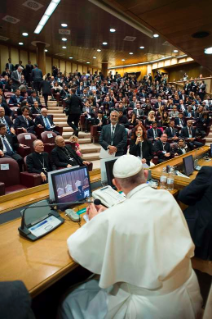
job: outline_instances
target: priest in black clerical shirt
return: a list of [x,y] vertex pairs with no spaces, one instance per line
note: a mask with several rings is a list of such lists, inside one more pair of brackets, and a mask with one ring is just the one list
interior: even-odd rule
[[58,168],[63,168],[75,166],[80,165],[78,166],[88,165],[89,163],[90,162],[83,161],[76,153],[72,148],[71,145],[65,145],[65,141],[62,136],[60,136],[58,135],[55,139],[55,141],[56,147],[52,150],[51,155],[53,164]]
[[40,140],[35,140],[33,144],[34,148],[34,152],[28,155],[26,161],[27,168],[28,172],[40,174],[42,179],[43,183],[47,183],[47,174],[48,172],[56,169],[56,167],[52,164],[49,156],[48,153],[44,152],[44,145],[42,141]]

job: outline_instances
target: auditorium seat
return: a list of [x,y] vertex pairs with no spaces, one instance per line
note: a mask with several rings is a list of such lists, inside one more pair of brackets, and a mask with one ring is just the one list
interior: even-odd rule
[[53,149],[55,146],[55,139],[57,135],[52,131],[45,131],[41,133],[41,140],[43,141],[44,145],[44,151],[50,154]]
[[[22,190],[39,185],[37,175],[39,174],[33,174],[26,172],[22,172],[20,173],[18,164],[14,159],[10,158],[0,158],[0,194],[3,195]],[[5,164],[9,165],[9,169],[5,169],[5,165],[3,167],[2,164]]]
[[23,158],[34,151],[33,144],[33,143],[37,138],[34,134],[30,133],[22,133],[18,135],[17,134],[17,138],[19,143],[27,145],[27,148],[21,147],[19,145],[18,152]]

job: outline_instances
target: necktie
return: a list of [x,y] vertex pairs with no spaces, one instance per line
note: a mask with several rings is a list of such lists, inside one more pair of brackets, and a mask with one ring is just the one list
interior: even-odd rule
[[10,129],[5,119],[3,118],[1,118],[1,123],[6,125],[8,135],[9,134],[11,134]]
[[111,140],[111,145],[113,145],[113,141],[115,130],[115,126],[112,126]]
[[51,128],[47,117],[44,117],[45,126],[47,130],[51,130],[49,129]]
[[4,135],[3,140],[3,142],[6,149],[6,154],[10,156],[11,154],[12,156],[13,152],[12,148],[7,141]]
[[154,129],[154,136],[156,139],[157,135],[157,131],[158,130]]

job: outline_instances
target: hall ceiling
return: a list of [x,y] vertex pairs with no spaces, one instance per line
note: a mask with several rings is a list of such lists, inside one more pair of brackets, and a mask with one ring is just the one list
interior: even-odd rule
[[[39,35],[33,34],[37,25],[49,4],[51,0],[37,0],[37,2],[43,6],[36,11],[22,5],[27,1],[25,0],[9,0],[2,1],[0,11],[0,35],[9,39],[0,43],[18,46],[19,41],[25,44],[18,48],[22,49],[35,50],[35,46],[31,45],[33,41],[41,41],[49,44],[48,53],[57,57],[55,54],[64,54],[60,57],[65,58],[74,57],[71,61],[84,63],[89,62],[91,66],[101,68],[101,62],[109,62],[109,66],[129,64],[149,61],[161,58],[167,56],[175,56],[183,54],[178,45],[179,53],[173,53],[175,47],[167,42],[167,39],[162,36],[158,38],[151,38],[132,27],[86,0],[62,0]],[[145,15],[146,19],[153,24],[154,19],[145,14],[140,3],[144,3],[145,10],[153,10],[152,4],[157,2],[164,6],[170,2],[174,3],[178,1],[167,1],[163,0],[157,1],[148,0],[136,1],[128,1],[111,1],[115,4],[122,5],[122,10],[131,10],[139,15]],[[170,30],[164,22],[165,16],[170,22],[175,18],[161,12],[162,18],[157,20],[156,26],[161,30],[161,28],[165,29],[165,35],[169,34],[172,30],[181,34],[178,27],[171,23]],[[59,29],[62,29],[61,23],[68,23],[67,29],[71,31],[70,35],[64,35],[59,34]],[[20,20],[15,25],[2,19],[8,15]],[[126,36],[135,37],[133,42],[123,40]],[[27,32],[30,36],[26,37],[21,36],[23,32]],[[117,32],[111,33],[108,29],[115,28]],[[63,43],[62,37],[66,37],[68,41]],[[107,47],[102,45],[104,41],[108,43]],[[145,46],[143,50],[138,47]],[[186,41],[186,36],[181,42]],[[187,20],[184,13],[183,18]],[[66,45],[67,49],[61,47]],[[96,51],[101,48],[101,52]],[[133,55],[128,54],[133,51]],[[132,4],[130,8],[128,4]],[[96,59],[92,59],[95,55]],[[121,59],[125,59],[124,63]],[[191,23],[193,26],[193,19]]]

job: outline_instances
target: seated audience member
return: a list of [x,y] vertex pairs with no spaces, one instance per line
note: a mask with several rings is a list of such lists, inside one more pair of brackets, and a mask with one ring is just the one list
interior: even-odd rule
[[48,153],[44,152],[44,145],[42,141],[37,139],[33,142],[34,152],[28,155],[26,159],[26,163],[28,172],[32,173],[36,173],[41,175],[42,181],[43,183],[47,183],[48,179],[48,172],[49,172],[56,169],[56,168],[52,163],[50,157]]
[[135,113],[137,118],[137,119],[141,119],[142,116],[144,116],[144,111],[141,107],[140,103],[139,103],[135,105],[137,106],[133,109],[133,113]]
[[207,128],[209,125],[210,124],[209,115],[207,112],[203,112],[201,117],[197,118],[196,121],[197,134],[201,136],[201,138],[204,138],[206,136],[206,132]]
[[154,106],[156,108],[154,109],[158,109],[163,105],[165,104],[162,102],[162,98],[159,96],[157,100],[157,101]]
[[[146,174],[139,159],[131,155],[127,155],[117,159],[113,167],[114,185],[125,193],[127,198],[124,202],[111,208],[91,204],[87,209],[88,218],[93,221],[87,223],[68,238],[68,249],[71,256],[77,263],[95,273],[99,274],[98,279],[94,277],[71,290],[63,302],[59,315],[60,319],[71,318],[115,318],[120,319],[124,318],[137,319],[145,318],[158,319],[191,319],[198,318],[201,312],[202,300],[197,279],[191,265],[191,260],[194,250],[194,246],[180,208],[171,194],[165,190],[156,191],[146,184]],[[129,256],[122,261],[127,252]]]
[[37,101],[39,105],[40,108],[42,108],[42,105],[39,98],[36,94],[36,91],[32,90],[34,91],[31,91],[31,96],[28,97],[27,100],[30,106],[33,106],[34,102],[35,102]]
[[22,107],[26,106],[29,107],[29,105],[27,101],[28,100],[23,100],[25,101],[22,101],[20,105],[18,107],[16,111],[17,111],[17,116],[22,115]]
[[24,132],[26,132],[30,133],[35,134],[35,125],[33,121],[29,115],[29,107],[25,106],[23,106],[21,110],[22,111],[22,115],[17,116],[16,120],[15,118],[14,127],[15,129],[19,128],[23,129]]
[[192,125],[192,120],[188,120],[187,122],[187,126],[183,128],[182,129],[180,135],[180,136],[188,141],[188,145],[191,150],[195,149],[194,148],[194,146],[199,147],[203,146],[204,145],[200,142],[196,141],[196,130]]
[[162,126],[164,126],[168,127],[170,122],[170,118],[169,117],[168,112],[164,112],[163,117],[162,115],[161,122]]
[[36,127],[43,128],[44,128],[45,131],[53,131],[55,134],[60,135],[60,133],[56,130],[55,129],[55,124],[54,124],[51,116],[49,115],[48,114],[48,110],[46,108],[42,108],[41,111],[41,115],[38,115],[35,119],[35,123]]
[[9,92],[13,91],[12,90],[13,82],[10,78],[7,83],[5,85],[5,90],[7,90]]
[[152,123],[156,121],[155,112],[154,111],[150,111],[147,118],[145,122],[145,124],[149,126],[153,124]]
[[70,142],[74,144],[74,149],[76,153],[80,158],[82,155],[79,143],[78,142],[78,137],[74,135],[72,135],[69,139]]
[[105,125],[107,125],[107,117],[105,116],[103,116],[103,112],[99,109],[98,111],[97,118],[96,116],[95,122],[94,124],[98,126],[97,130],[100,131],[101,131],[102,127]]
[[95,124],[95,114],[91,106],[90,105],[88,100],[86,100],[85,104],[82,111],[83,111],[83,115],[85,115],[85,132],[88,132],[89,123],[91,125],[93,125]]
[[7,134],[14,134],[15,136],[15,131],[13,123],[10,118],[10,117],[5,115],[5,109],[2,107],[0,107],[0,123],[5,124],[7,130]]
[[186,126],[186,121],[184,117],[183,113],[179,113],[179,117],[175,118],[175,124],[176,126],[180,126],[181,128]]
[[22,168],[23,160],[21,156],[16,152],[19,146],[19,145],[24,147],[26,145],[22,144],[19,144],[17,139],[16,135],[11,134],[7,134],[6,124],[0,124],[0,157],[8,157],[13,159],[16,160],[19,166],[21,172]]
[[35,101],[31,108],[31,109],[30,113],[33,114],[41,114],[42,107],[41,109],[37,101]]
[[195,180],[191,181],[189,185],[180,191],[178,198],[178,200],[189,206],[184,210],[184,215],[188,225],[192,239],[195,245],[195,257],[206,260],[212,260],[212,216],[211,212],[212,202],[212,167],[208,166],[203,166],[196,176]]
[[21,91],[18,89],[16,89],[15,94],[10,97],[9,104],[14,104],[12,105],[16,106],[20,105],[24,98],[21,96]]
[[143,163],[147,163],[145,164],[150,165],[150,162],[153,157],[152,142],[147,140],[147,134],[146,130],[142,124],[138,124],[133,130],[132,133],[130,145],[130,154],[131,154],[140,158],[142,162]]
[[136,114],[133,110],[131,119],[128,120],[129,126],[131,126],[135,127],[138,123],[139,122],[137,118]]
[[182,99],[179,101],[178,110],[180,112],[185,112],[186,111],[186,107],[183,100]]
[[184,116],[189,118],[193,118],[194,117],[194,113],[193,108],[192,106],[188,106],[187,110],[184,112]]
[[119,124],[125,126],[123,127],[128,128],[129,127],[129,123],[127,118],[124,114],[123,116],[123,110],[120,110],[119,108]]
[[53,164],[55,165],[57,169],[60,168],[70,167],[80,165],[78,166],[88,165],[89,163],[90,162],[83,161],[76,153],[73,149],[71,145],[65,144],[65,141],[62,136],[57,136],[55,139],[55,141],[56,147],[52,150],[51,155]]
[[11,117],[13,116],[13,112],[12,111],[8,106],[5,100],[3,100],[3,98],[0,94],[0,107],[3,107],[5,111],[5,115]]
[[172,111],[169,112],[169,115],[172,119],[172,117],[175,118],[179,116],[179,112],[177,111],[177,107],[178,106],[174,105]]
[[201,118],[203,115],[204,111],[204,107],[201,105],[200,104],[196,110],[195,114],[194,115],[195,118]]
[[174,150],[174,154],[175,156],[180,155],[186,154],[189,151],[188,148],[187,144],[186,144],[184,139],[183,138],[179,138],[178,143],[175,147]]
[[175,125],[175,121],[173,120],[171,120],[168,128],[166,128],[165,133],[166,133],[168,138],[173,140],[174,141],[178,140],[178,130],[174,127]]
[[170,143],[167,142],[167,134],[163,133],[160,138],[160,139],[155,142],[154,145],[154,150],[159,159],[158,162],[160,163],[168,160],[171,159],[172,155],[172,151],[171,148]]
[[[144,115],[147,116],[148,116],[149,112],[152,111],[153,111],[152,106],[151,104],[147,104],[145,107],[144,111]],[[142,105],[142,107],[143,107],[143,106]]]
[[148,139],[150,139],[154,141],[159,139],[161,137],[162,133],[161,129],[157,128],[157,122],[153,122],[152,124],[152,128],[148,129],[147,134]]

